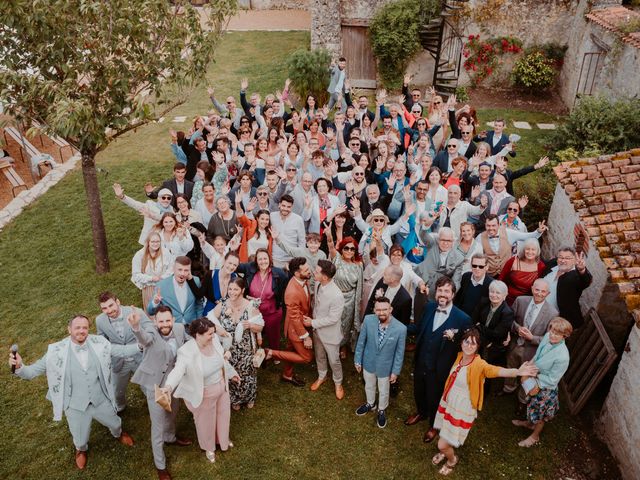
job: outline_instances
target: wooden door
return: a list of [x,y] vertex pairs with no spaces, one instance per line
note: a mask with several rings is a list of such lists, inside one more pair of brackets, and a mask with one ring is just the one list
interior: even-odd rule
[[349,21],[344,21],[342,25],[342,49],[343,55],[347,60],[347,72],[352,86],[359,88],[376,88],[376,65],[369,38],[369,31],[367,26],[350,24]]

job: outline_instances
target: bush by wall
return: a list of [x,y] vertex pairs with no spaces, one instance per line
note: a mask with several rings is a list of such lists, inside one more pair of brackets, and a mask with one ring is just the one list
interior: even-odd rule
[[328,100],[328,94],[326,90],[329,84],[329,68],[331,60],[331,55],[327,49],[320,48],[313,50],[299,49],[292,53],[288,58],[286,63],[288,70],[288,77],[291,81],[291,86],[293,90],[300,98],[304,102],[305,98],[310,94],[314,95],[318,105],[323,106]]
[[589,156],[595,152],[612,153],[631,149],[640,146],[640,131],[637,127],[637,113],[640,109],[640,98],[621,98],[614,100],[601,96],[583,96],[565,122],[556,131],[552,140],[551,145],[557,157],[567,160],[572,156],[580,157]]
[[418,31],[422,24],[425,24],[440,14],[440,0],[400,0],[385,5],[376,13],[371,22],[369,29],[372,49],[378,63],[378,70],[382,84],[389,89],[401,87],[404,73],[411,60],[421,49]]
[[557,72],[553,65],[553,61],[549,59],[541,51],[533,51],[517,61],[512,71],[512,78],[514,85],[532,91],[542,91],[547,89],[554,84]]

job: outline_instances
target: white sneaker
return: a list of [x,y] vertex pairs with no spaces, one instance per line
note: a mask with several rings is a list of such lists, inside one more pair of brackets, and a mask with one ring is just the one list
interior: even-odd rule
[[206,451],[206,457],[211,463],[215,463],[215,452],[211,451]]

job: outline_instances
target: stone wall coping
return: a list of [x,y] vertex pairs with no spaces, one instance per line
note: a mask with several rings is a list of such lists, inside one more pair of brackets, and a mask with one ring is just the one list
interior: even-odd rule
[[622,41],[636,48],[640,48],[640,32],[625,33],[619,27],[631,20],[640,19],[640,13],[619,5],[600,8],[596,8],[586,14],[586,18],[608,31],[615,33],[621,37]]

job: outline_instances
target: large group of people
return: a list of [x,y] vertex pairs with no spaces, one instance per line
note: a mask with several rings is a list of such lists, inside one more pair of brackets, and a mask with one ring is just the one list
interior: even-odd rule
[[[454,94],[445,99],[432,90],[411,89],[407,76],[400,98],[378,90],[373,109],[368,96],[352,94],[343,57],[332,64],[327,106],[321,106],[313,94],[295,102],[288,79],[282,91],[262,98],[242,79],[239,100],[229,95],[222,104],[211,87],[207,90],[215,110],[195,118],[189,131],[171,131],[169,147],[175,158],[173,176],[158,186],[148,183],[130,197],[119,183],[112,186],[116,197],[143,216],[138,251],[132,259],[131,280],[141,292],[142,308],[123,306],[115,293],[105,292],[98,298],[97,335],[89,334],[89,317],[80,315],[69,320],[69,337],[52,345],[38,362],[25,366],[19,354],[10,353],[10,364],[24,380],[46,373],[55,420],[65,414],[75,447],[77,468],[85,469],[91,420],[104,424],[122,444],[133,445],[117,414],[126,408],[127,382],[139,383],[147,399],[154,461],[160,480],[170,478],[163,447],[165,443],[187,446],[193,441],[176,435],[175,421],[181,398],[195,421],[198,443],[209,461],[230,447],[231,412],[256,406],[260,365],[282,363],[281,381],[302,388],[306,381],[294,372],[294,365],[316,363],[318,375],[309,390],[318,391],[331,373],[337,401],[346,398],[343,370],[350,360],[363,379],[364,400],[355,412],[360,417],[374,411],[377,428],[387,427],[389,406],[401,383],[408,388],[412,382],[416,411],[403,422],[408,426],[428,421],[424,442],[438,441],[433,463],[446,476],[459,461],[454,449],[462,445],[488,396],[514,394],[514,405],[522,414],[513,423],[532,432],[518,444],[525,448],[536,444],[544,426],[558,411],[558,385],[570,361],[565,339],[583,324],[578,298],[591,281],[583,253],[568,245],[560,248],[555,259],[541,259],[540,241],[547,228],[543,220],[530,232],[521,217],[529,199],[514,194],[514,180],[547,165],[547,157],[514,172],[507,164],[516,154],[516,142],[505,133],[505,119],[493,119],[493,130],[484,131],[472,106],[457,104]],[[412,379],[402,379],[405,354],[413,357]]]

